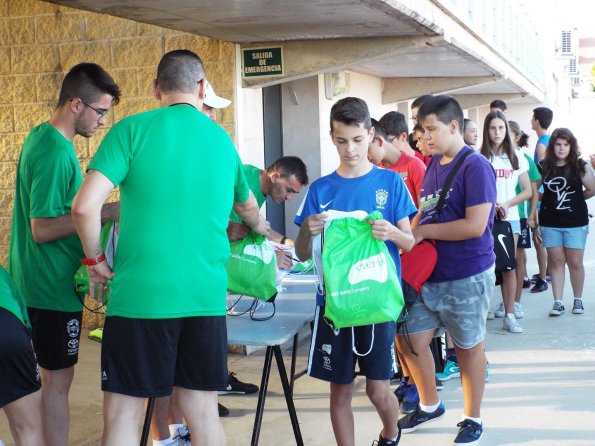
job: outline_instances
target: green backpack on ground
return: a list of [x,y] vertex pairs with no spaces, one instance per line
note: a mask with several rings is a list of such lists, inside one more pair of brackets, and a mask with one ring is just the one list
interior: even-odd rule
[[333,220],[324,232],[322,254],[325,291],[325,304],[324,317],[335,329],[358,326],[362,326],[397,320],[404,306],[404,299],[394,262],[385,243],[374,238],[367,220],[383,219],[379,211],[375,211],[362,220],[350,217]]
[[270,243],[265,237],[251,230],[245,238],[230,243],[230,258],[227,265],[228,281],[228,290],[233,293],[254,297],[266,301],[277,295],[277,269],[275,252]]

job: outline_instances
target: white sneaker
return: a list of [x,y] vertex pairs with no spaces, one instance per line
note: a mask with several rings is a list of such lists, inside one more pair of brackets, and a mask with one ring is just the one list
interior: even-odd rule
[[498,318],[504,318],[505,315],[505,311],[504,304],[501,302],[494,313],[494,316]]
[[522,328],[518,323],[515,318],[514,315],[508,315],[504,318],[503,323],[503,328],[511,333],[523,333],[523,329]]
[[565,313],[565,308],[561,301],[554,301],[552,308],[549,313],[549,316],[559,316]]
[[188,429],[185,425],[179,428],[178,427],[178,432],[174,437],[173,435],[172,443],[170,443],[170,446],[191,446],[191,439],[190,434]]
[[524,318],[524,312],[521,304],[517,302],[515,302],[514,307],[514,315],[516,319],[519,319]]
[[486,319],[489,320],[494,320],[495,318],[495,316],[493,312],[489,311],[487,314],[487,315]]

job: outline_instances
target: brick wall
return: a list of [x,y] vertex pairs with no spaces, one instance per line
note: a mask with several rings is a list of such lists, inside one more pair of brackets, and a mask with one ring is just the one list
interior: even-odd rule
[[[87,165],[107,130],[113,122],[131,114],[155,108],[158,104],[152,95],[152,83],[160,57],[166,52],[174,49],[185,48],[195,51],[203,59],[209,80],[219,95],[234,100],[234,44],[119,18],[74,9],[34,0],[0,0],[0,263],[6,266],[14,192],[15,171],[21,146],[29,130],[50,117],[57,99],[63,75],[75,64],[86,61],[100,64],[111,74],[121,87],[123,95],[119,105],[113,108],[108,115],[107,126],[90,139],[75,137],[75,149],[83,167]],[[219,121],[232,136],[234,131],[233,106],[220,111]]]

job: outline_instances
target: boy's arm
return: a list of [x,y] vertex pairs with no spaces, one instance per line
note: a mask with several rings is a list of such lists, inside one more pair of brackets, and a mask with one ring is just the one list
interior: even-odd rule
[[426,239],[430,239],[448,241],[457,241],[470,239],[480,237],[486,229],[493,203],[489,202],[465,208],[466,209],[464,218],[445,223],[439,223],[422,225],[413,231],[416,243]]
[[530,209],[527,221],[527,225],[531,228],[535,227],[537,223],[537,206],[539,199],[539,190],[540,180],[531,183],[532,194],[530,204]]
[[409,218],[405,217],[397,221],[396,226],[386,220],[369,220],[368,222],[371,226],[373,238],[382,241],[391,241],[399,248],[409,251],[414,245],[414,240],[410,225]]
[[308,217],[301,224],[299,233],[295,241],[295,251],[297,256],[300,261],[304,261],[312,257],[312,238],[321,233],[324,227],[324,223],[327,216],[326,214],[316,214]]
[[539,163],[542,163],[545,157],[546,148],[547,147],[543,144],[540,143],[536,145],[536,149],[537,157]]

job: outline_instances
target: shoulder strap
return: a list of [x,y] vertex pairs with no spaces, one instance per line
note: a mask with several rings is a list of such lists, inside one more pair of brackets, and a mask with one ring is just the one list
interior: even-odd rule
[[464,161],[469,155],[473,153],[473,149],[469,149],[461,155],[452,169],[449,173],[442,187],[436,207],[434,220],[439,216],[443,209],[448,191],[454,180],[458,171],[461,167]]

